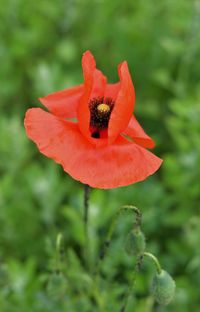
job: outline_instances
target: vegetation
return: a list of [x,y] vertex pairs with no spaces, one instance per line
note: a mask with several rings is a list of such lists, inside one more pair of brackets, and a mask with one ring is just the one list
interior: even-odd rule
[[140,208],[143,220],[142,229],[146,237],[148,250],[157,256],[163,268],[172,275],[176,283],[176,295],[172,303],[165,307],[155,303],[148,286],[155,274],[155,268],[145,258],[136,281],[127,311],[148,312],[179,312],[199,312],[200,261],[200,208],[199,204],[200,156],[200,11],[199,0],[132,1],[88,0],[49,1],[1,0],[0,13],[0,55],[1,59],[0,80],[0,160],[0,311],[5,312],[47,312],[68,311],[73,312],[118,311],[131,279],[134,257],[125,253],[125,240],[131,229],[130,215],[122,215],[117,223],[110,247],[102,265],[102,279],[95,280],[84,266],[84,229],[82,220],[83,210],[83,186],[63,172],[61,167],[40,154],[35,146],[25,135],[23,120],[27,108],[40,105],[37,98],[54,91],[78,84],[82,81],[80,62],[82,53],[89,48],[95,56],[98,65],[108,76],[111,82],[118,81],[116,65],[126,58],[129,64],[137,94],[136,116],[147,132],[157,143],[155,153],[165,160],[160,171],[145,181],[128,187],[106,191],[102,190],[92,190],[90,196],[89,237],[90,243],[91,267],[95,267],[97,259],[113,217],[122,205],[131,204]]

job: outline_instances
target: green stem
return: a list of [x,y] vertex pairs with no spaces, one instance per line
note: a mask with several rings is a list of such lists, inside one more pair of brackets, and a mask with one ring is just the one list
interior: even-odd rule
[[[159,262],[157,258],[152,254],[148,252],[144,252],[141,256],[138,257],[136,265],[133,271],[132,280],[130,284],[129,290],[125,299],[125,301],[123,305],[120,310],[120,312],[125,312],[129,299],[131,296],[133,292],[133,288],[135,284],[136,276],[138,270],[140,269],[141,259],[142,261],[141,257],[143,258],[145,256],[149,257],[152,261],[153,260],[155,266],[158,274],[161,274],[162,270]],[[137,272],[136,270],[136,268],[138,268]]]
[[[102,248],[97,266],[95,273],[96,274],[100,273],[99,272],[101,262],[102,262],[106,255],[108,248],[109,248],[112,237],[113,234],[119,217],[122,213],[127,212],[133,213],[134,215],[133,225],[138,227],[141,225],[141,221],[142,215],[140,211],[137,207],[130,205],[124,205],[118,210],[114,217],[112,221],[107,235]],[[136,218],[135,216],[136,214]]]
[[86,265],[89,260],[88,258],[89,248],[89,240],[88,229],[89,211],[89,199],[90,189],[89,185],[84,185],[84,205],[83,220],[84,224],[85,240],[85,263]]
[[144,251],[143,256],[146,256],[153,260],[154,264],[156,267],[157,273],[160,274],[161,274],[162,270],[162,269],[158,260],[154,255],[148,252],[145,252]]
[[120,307],[120,312],[125,312],[130,298],[133,292],[133,290],[136,280],[136,276],[137,272],[136,270],[136,266],[135,266],[133,271],[132,274],[131,280],[129,288],[127,292],[127,294],[125,298],[124,302],[121,308]]
[[85,237],[87,242],[88,236],[88,220],[89,214],[88,216],[89,210],[89,195],[90,189],[88,185],[84,185],[84,213],[83,217],[84,223]]
[[141,214],[140,210],[136,207],[131,205],[125,205],[121,207],[116,214],[112,222],[107,236],[106,241],[110,241],[112,237],[116,224],[120,215],[124,212],[130,212],[137,216],[136,217],[136,219],[134,219],[134,225],[136,226],[140,226],[141,224]]

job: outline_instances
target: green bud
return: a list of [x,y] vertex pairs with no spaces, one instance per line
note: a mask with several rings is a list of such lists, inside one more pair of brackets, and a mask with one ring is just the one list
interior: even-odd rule
[[174,296],[175,292],[175,288],[176,286],[174,281],[172,278],[166,271],[162,270],[160,274],[156,274],[156,275],[153,280],[152,287],[151,292],[152,290],[152,294],[157,302],[162,305],[168,305],[172,300]]
[[128,234],[128,235],[125,242],[125,248],[126,252],[130,255],[134,255],[137,256],[144,252],[146,245],[145,241],[145,237],[142,231],[138,228],[134,229]]

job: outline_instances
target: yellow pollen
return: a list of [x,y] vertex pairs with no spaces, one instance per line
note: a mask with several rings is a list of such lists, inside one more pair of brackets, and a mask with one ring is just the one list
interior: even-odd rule
[[102,103],[97,106],[97,110],[101,113],[108,113],[110,110],[110,106],[108,104]]

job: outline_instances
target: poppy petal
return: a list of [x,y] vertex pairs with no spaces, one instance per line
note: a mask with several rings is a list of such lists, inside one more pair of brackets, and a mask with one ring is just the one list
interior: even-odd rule
[[106,87],[105,91],[104,98],[112,98],[113,101],[115,101],[117,97],[118,93],[120,89],[120,84],[119,82],[117,83],[111,84],[107,84]]
[[100,70],[96,69],[94,72],[93,82],[93,86],[92,91],[90,96],[90,100],[91,99],[98,97],[103,97],[105,92],[107,78],[104,76]]
[[128,141],[121,137],[118,137],[114,144],[101,148],[97,148],[86,140],[79,130],[77,124],[65,121],[39,108],[28,109],[25,119],[25,126],[28,137],[36,143],[40,151],[48,157],[52,158],[58,163],[62,165],[65,171],[75,179],[92,187],[108,189],[128,185],[143,180],[156,171],[160,167],[162,160],[143,148],[136,144]]
[[109,126],[108,131],[109,143],[112,143],[117,137],[127,126],[132,115],[134,107],[135,99],[135,93],[134,88],[130,74],[128,68],[127,62],[126,61],[119,65],[118,69],[120,80],[120,89],[116,100],[115,105],[110,118]]
[[82,133],[87,137],[89,136],[89,126],[90,114],[88,104],[88,100],[90,96],[92,88],[93,82],[93,75],[96,67],[96,63],[94,58],[90,51],[86,51],[83,55],[82,59],[82,63],[84,82],[84,92],[82,96],[78,106],[77,113],[79,127]]
[[124,132],[125,135],[127,135],[133,139],[133,141],[142,146],[146,148],[154,148],[155,146],[155,142],[147,135],[134,116],[132,116],[129,123],[127,128]]
[[88,51],[83,54],[82,62],[84,82],[84,91],[81,99],[79,103],[77,113],[78,111],[78,122],[80,130],[83,134],[90,142],[94,144],[98,140],[94,140],[91,138],[91,134],[89,130],[90,116],[89,106],[89,102],[92,98],[104,96],[104,93],[106,85],[106,78],[102,73],[100,70],[96,69],[96,65],[95,60],[93,56],[90,52],[91,51]]
[[67,89],[53,93],[41,98],[39,98],[40,102],[52,113],[58,116],[65,118],[72,118],[76,117],[77,113],[77,106],[84,89],[83,85],[79,85],[72,88]]

